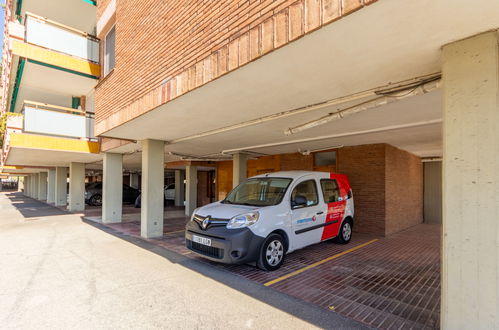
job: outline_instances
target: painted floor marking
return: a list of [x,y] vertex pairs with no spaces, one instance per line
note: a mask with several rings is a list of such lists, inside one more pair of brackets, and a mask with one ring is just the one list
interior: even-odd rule
[[287,274],[275,279],[268,282],[264,283],[264,286],[269,286],[287,279],[303,272],[309,269],[313,268],[329,261],[337,258],[366,246],[377,241],[378,241],[378,239],[374,239],[359,245],[347,250],[319,261]]

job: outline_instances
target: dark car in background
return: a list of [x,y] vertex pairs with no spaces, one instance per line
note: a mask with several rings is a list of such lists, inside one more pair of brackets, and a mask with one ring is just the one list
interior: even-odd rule
[[[167,203],[174,204],[175,198],[175,184],[171,184],[164,186],[164,199],[165,203]],[[139,195],[136,199],[134,205],[137,208],[141,208],[141,196],[139,193]]]
[[[92,183],[88,183],[85,188],[85,203],[92,206],[102,206],[102,182],[94,182]],[[125,184],[123,184],[123,203],[134,203],[137,198],[140,194],[140,190],[136,189]]]

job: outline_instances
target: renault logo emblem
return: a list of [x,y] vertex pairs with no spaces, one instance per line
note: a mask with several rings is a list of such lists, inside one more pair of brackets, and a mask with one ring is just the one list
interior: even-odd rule
[[202,224],[202,228],[205,230],[208,226],[210,223],[210,216],[208,216],[203,220]]

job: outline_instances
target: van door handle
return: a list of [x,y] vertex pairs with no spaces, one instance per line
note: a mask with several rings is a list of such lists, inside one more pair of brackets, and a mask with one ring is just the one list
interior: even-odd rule
[[324,213],[323,211],[319,211],[321,212],[317,212],[316,215],[320,215]]

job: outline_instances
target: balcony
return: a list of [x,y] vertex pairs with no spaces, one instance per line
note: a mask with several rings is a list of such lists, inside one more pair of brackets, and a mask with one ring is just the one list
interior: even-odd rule
[[94,114],[85,112],[81,110],[47,104],[31,101],[25,101],[22,112],[23,116],[23,133],[48,135],[81,139],[91,141],[97,140],[93,133],[94,123]]
[[102,158],[99,153],[100,149],[98,139],[93,135],[94,115],[81,110],[25,100],[20,114],[12,114],[12,129],[8,130],[4,140],[4,146],[2,158],[2,165],[19,166],[27,165],[34,166],[62,166],[70,161],[87,163],[98,161]]
[[95,63],[99,63],[99,40],[96,38],[86,33],[53,21],[30,13],[26,13],[25,24],[25,42],[31,44],[86,60]]

